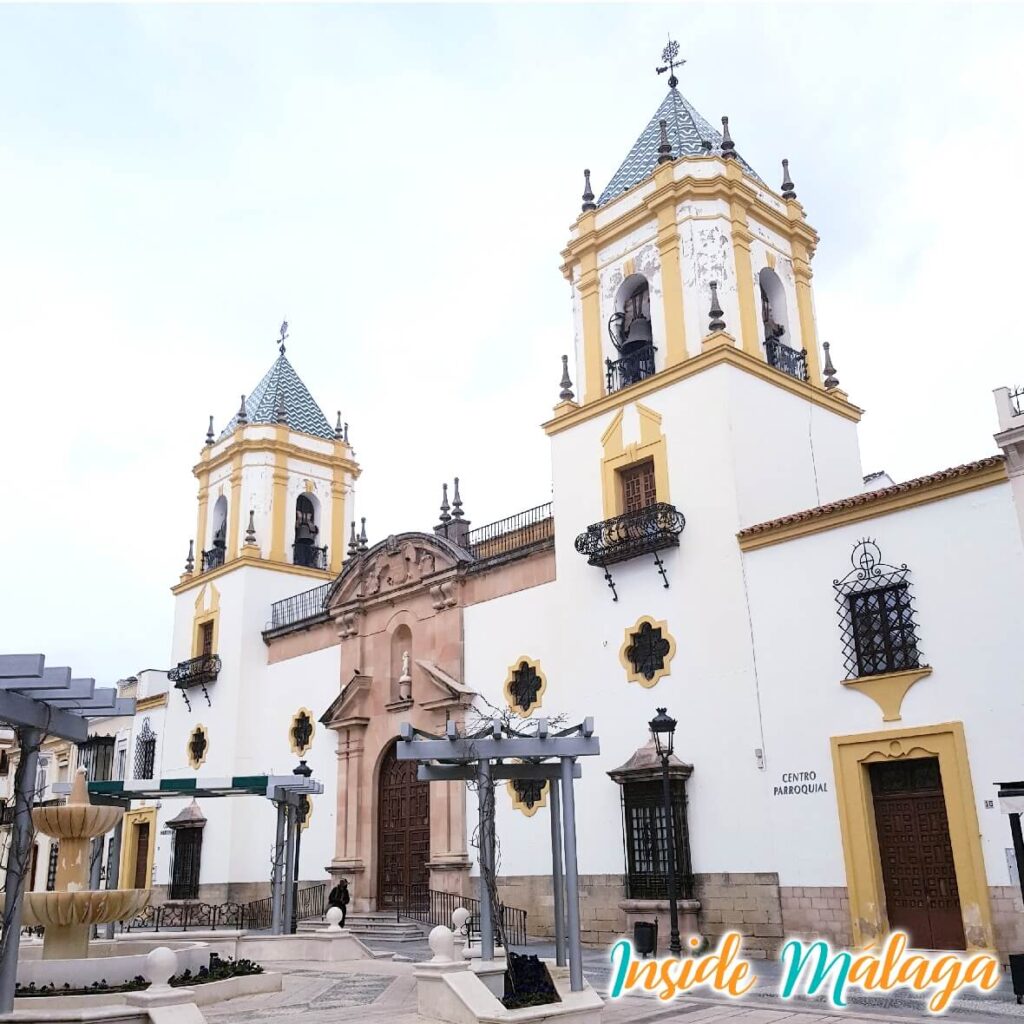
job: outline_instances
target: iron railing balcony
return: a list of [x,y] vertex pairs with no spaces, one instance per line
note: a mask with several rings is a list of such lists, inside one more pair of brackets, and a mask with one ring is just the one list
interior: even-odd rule
[[293,548],[293,564],[301,566],[324,570],[328,569],[328,546],[320,547],[303,543],[294,543]]
[[685,526],[685,516],[671,504],[658,502],[642,509],[626,513],[592,525],[575,539],[576,551],[587,556],[588,564],[601,567],[678,545],[680,536]]
[[214,569],[223,565],[225,560],[225,548],[215,545],[212,549],[202,551],[201,556],[201,571],[206,571]]
[[332,583],[327,583],[273,603],[271,607],[271,621],[267,629],[277,629],[322,616],[325,612],[325,605]]
[[478,559],[503,555],[551,540],[554,535],[554,526],[552,503],[548,502],[509,517],[470,531],[464,546]]
[[655,357],[656,347],[652,345],[645,345],[615,360],[606,359],[607,392],[611,393],[635,384],[655,373]]
[[776,338],[768,338],[765,343],[766,358],[769,365],[778,370],[802,381],[808,381],[807,356],[806,350],[796,350],[788,346]]
[[221,666],[221,658],[215,654],[203,654],[179,663],[168,672],[168,677],[178,689],[183,690],[213,682],[217,680]]

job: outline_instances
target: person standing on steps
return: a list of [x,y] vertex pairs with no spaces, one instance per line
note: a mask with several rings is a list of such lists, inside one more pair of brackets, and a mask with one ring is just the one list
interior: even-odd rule
[[328,908],[333,907],[337,907],[341,910],[342,916],[340,923],[340,927],[344,927],[347,915],[347,907],[350,901],[350,896],[347,879],[341,878],[328,895]]

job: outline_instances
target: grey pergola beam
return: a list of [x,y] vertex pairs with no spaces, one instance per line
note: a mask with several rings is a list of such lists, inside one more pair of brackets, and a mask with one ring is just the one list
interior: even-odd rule
[[396,749],[397,760],[434,760],[444,762],[470,762],[501,758],[560,758],[596,755],[600,753],[598,737],[572,736],[542,738],[533,736],[496,738],[425,739],[421,738],[399,740]]
[[40,676],[24,676],[0,678],[0,691],[27,691],[64,690],[71,684],[71,667],[44,668]]
[[10,654],[8,655],[0,655],[0,680],[11,678],[32,678],[41,676],[44,670],[45,656],[41,654]]
[[71,678],[68,687],[57,687],[46,689],[31,689],[31,695],[33,699],[46,701],[63,700],[67,698],[76,698],[91,697],[95,691],[95,678]]
[[[521,764],[513,763],[493,764],[492,769],[492,778],[497,781],[520,779],[546,781],[562,779],[561,763],[553,762],[541,764]],[[417,771],[417,780],[422,781],[474,781],[477,777],[477,768],[475,764],[461,765],[447,765],[421,764]],[[582,778],[582,770],[579,764],[573,763],[573,779]]]
[[83,717],[68,711],[32,699],[17,693],[7,692],[0,692],[0,721],[5,721],[15,727],[24,726],[37,728],[48,734],[77,743],[85,741],[88,737],[88,725]]
[[47,701],[50,705],[66,710],[113,710],[117,697],[117,688],[101,688],[94,691],[90,696],[80,697],[55,697]]

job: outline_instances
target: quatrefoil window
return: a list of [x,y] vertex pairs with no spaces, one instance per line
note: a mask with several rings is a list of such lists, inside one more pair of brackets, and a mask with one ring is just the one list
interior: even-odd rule
[[629,681],[638,683],[646,688],[654,687],[662,678],[670,673],[671,662],[676,650],[674,638],[669,634],[666,622],[643,616],[636,624],[626,630],[623,644],[620,650],[620,660],[626,670]]
[[508,790],[512,800],[513,807],[529,817],[534,815],[538,809],[546,805],[546,797],[549,783],[545,780],[529,779],[513,779],[508,782]]
[[208,748],[208,733],[206,727],[202,725],[197,725],[190,735],[187,747],[189,766],[196,771],[205,761]]
[[292,752],[300,756],[304,755],[311,747],[315,728],[311,711],[306,708],[302,708],[293,716],[289,730],[290,747]]
[[504,694],[509,707],[517,714],[524,718],[530,716],[536,708],[540,707],[546,687],[546,679],[538,661],[525,657],[520,657],[509,668],[504,687]]

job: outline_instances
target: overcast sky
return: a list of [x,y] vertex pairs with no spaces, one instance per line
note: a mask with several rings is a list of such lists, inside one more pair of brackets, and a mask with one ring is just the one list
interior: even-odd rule
[[195,464],[211,412],[219,429],[273,361],[278,324],[290,320],[289,357],[329,416],[341,408],[363,469],[356,498],[371,538],[435,523],[441,481],[460,474],[467,513],[478,526],[549,499],[548,443],[539,427],[557,398],[560,354],[571,349],[570,302],[558,268],[588,165],[600,190],[660,102],[667,85],[653,71],[668,31],[681,43],[680,89],[712,123],[726,113],[740,152],[774,186],[787,155],[802,203],[821,238],[813,276],[820,336],[831,341],[842,385],[866,412],[861,429],[864,466],[904,478],[993,453],[993,387],[1024,382],[1021,318],[1024,136],[1020,111],[1024,13],[1019,5],[726,5],[376,7],[334,6],[0,7],[0,285],[3,343],[0,650],[40,650],[104,681],[170,662],[171,594],[195,528]]

